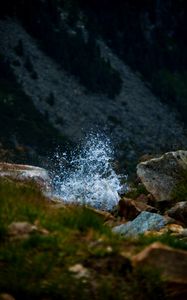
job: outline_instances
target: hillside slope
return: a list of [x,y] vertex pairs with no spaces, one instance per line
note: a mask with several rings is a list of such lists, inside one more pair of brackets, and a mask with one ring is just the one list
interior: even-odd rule
[[101,53],[105,60],[110,62],[111,66],[119,72],[122,80],[122,87],[120,93],[112,99],[101,93],[95,94],[89,92],[77,81],[75,77],[69,75],[50,57],[44,53],[36,40],[27,33],[23,27],[16,20],[10,19],[0,20],[0,36],[1,42],[0,49],[0,53],[4,60],[8,62],[18,82],[21,86],[23,90],[33,101],[37,109],[48,118],[51,123],[61,132],[75,142],[87,132],[96,128],[109,130],[115,138],[115,139],[127,153],[127,157],[134,157],[138,154],[143,153],[169,150],[184,147],[187,143],[182,126],[177,120],[175,114],[157,98],[154,96],[138,74],[133,73],[130,68],[126,65],[107,47],[103,41],[97,41]]

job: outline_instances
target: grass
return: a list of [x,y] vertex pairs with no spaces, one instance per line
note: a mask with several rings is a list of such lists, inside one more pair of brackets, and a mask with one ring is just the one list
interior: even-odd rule
[[[17,299],[112,299],[119,300],[123,299],[132,300],[137,297],[141,300],[155,299],[165,299],[163,287],[159,274],[154,270],[141,269],[137,270],[133,270],[130,259],[123,254],[124,250],[133,249],[137,250],[154,241],[150,239],[142,237],[138,240],[123,239],[113,234],[109,228],[105,226],[103,218],[88,208],[79,206],[71,205],[64,208],[55,208],[49,202],[33,184],[28,182],[27,183],[13,182],[10,180],[0,179],[0,292],[9,293]],[[26,238],[22,239],[10,238],[8,228],[10,223],[24,221],[37,225],[40,230],[33,232]],[[81,264],[87,270],[88,276],[78,278],[76,273],[72,273],[69,268],[77,264]],[[42,229],[47,230],[46,234],[42,234]],[[166,244],[166,239],[162,241]]]
[[187,250],[187,244],[185,241],[181,240],[176,237],[172,236],[171,235],[167,233],[160,236],[156,236],[152,235],[148,236],[140,235],[138,239],[137,244],[142,247],[144,247],[155,242],[160,242],[169,246],[173,248],[181,249],[186,250]]

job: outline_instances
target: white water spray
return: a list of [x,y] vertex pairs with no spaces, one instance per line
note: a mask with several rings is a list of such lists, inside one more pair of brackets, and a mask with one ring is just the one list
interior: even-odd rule
[[98,134],[94,135],[91,133],[80,150],[77,154],[74,153],[69,162],[66,158],[65,152],[62,156],[56,155],[56,159],[59,161],[58,172],[54,177],[55,195],[64,201],[84,204],[103,210],[111,210],[114,206],[118,204],[119,198],[119,193],[122,188],[120,181],[121,177],[116,174],[112,167],[111,163],[114,154],[109,139]]

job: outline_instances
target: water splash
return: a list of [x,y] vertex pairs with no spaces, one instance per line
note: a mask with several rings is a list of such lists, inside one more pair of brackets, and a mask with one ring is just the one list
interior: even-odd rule
[[56,154],[56,161],[58,161],[58,174],[55,174],[53,181],[56,196],[61,198],[66,202],[72,202],[90,205],[96,208],[104,210],[110,210],[119,202],[119,193],[123,187],[121,183],[121,176],[117,175],[112,166],[112,161],[114,153],[109,139],[99,134],[91,134],[86,139],[80,148],[80,149],[73,153],[70,160],[67,159],[66,152],[62,155]]

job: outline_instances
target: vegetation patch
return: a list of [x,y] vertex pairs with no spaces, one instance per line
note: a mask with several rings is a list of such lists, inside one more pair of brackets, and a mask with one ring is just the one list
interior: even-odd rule
[[180,249],[187,250],[187,244],[186,242],[175,237],[170,235],[171,234],[167,233],[159,236],[152,235],[146,236],[144,235],[140,235],[137,241],[137,243],[140,247],[144,247],[149,245],[155,242],[160,242],[171,247]]
[[131,185],[131,187],[129,191],[125,194],[125,197],[128,198],[134,199],[139,198],[137,197],[143,194],[144,195],[148,195],[149,193],[146,189],[144,185],[141,183],[137,184],[135,184]]
[[173,201],[176,202],[187,201],[187,170],[181,171],[181,175],[180,173],[181,178],[174,188],[173,189],[172,194],[171,196]]
[[[112,233],[109,227],[104,224],[104,220],[87,207],[72,205],[62,207],[57,209],[38,189],[33,183],[14,182],[0,178],[0,199],[1,203],[0,210],[0,290],[4,293],[9,293],[17,299],[76,299],[124,299],[133,300],[136,296],[140,299],[166,299],[163,286],[158,273],[152,269],[148,270],[144,268],[138,269],[132,268],[130,259],[126,256],[125,251],[134,253],[156,240],[142,236],[139,240],[124,239]],[[27,222],[41,229],[31,232],[27,237],[13,238],[9,235],[10,225],[14,222]],[[166,237],[157,239],[169,245],[186,249],[181,243],[175,244],[173,238],[168,242]]]

